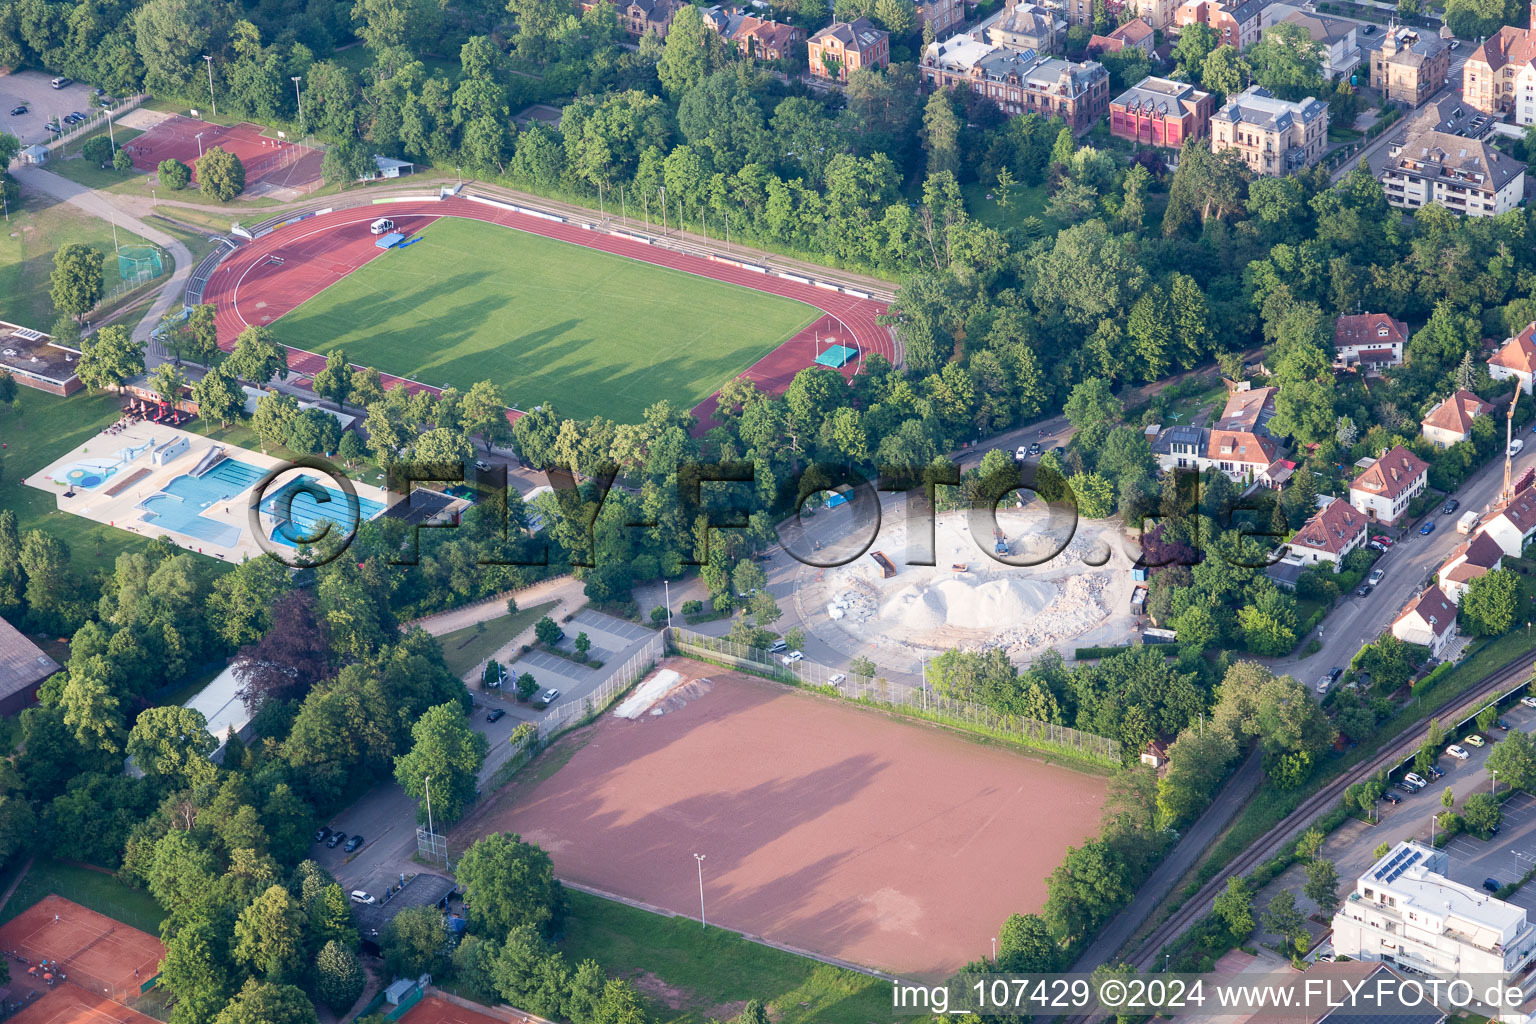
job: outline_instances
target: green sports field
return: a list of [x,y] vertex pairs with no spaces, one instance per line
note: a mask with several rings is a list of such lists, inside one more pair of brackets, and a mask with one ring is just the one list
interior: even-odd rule
[[447,217],[426,226],[413,246],[383,254],[272,324],[277,339],[289,345],[322,353],[342,348],[351,361],[436,386],[452,385],[462,390],[486,378],[502,387],[507,402],[523,410],[552,401],[562,415],[583,418],[599,414],[619,422],[638,422],[644,408],[663,398],[687,410],[816,318],[818,311],[802,303],[483,222]]

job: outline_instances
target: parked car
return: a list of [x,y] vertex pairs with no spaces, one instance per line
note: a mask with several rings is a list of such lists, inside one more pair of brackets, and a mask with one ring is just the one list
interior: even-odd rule
[[1466,737],[1464,742],[1475,747],[1482,747],[1486,744],[1484,739],[1481,735],[1473,734]]
[[342,843],[346,838],[346,833],[338,830],[333,832],[326,841],[327,848],[334,848]]
[[1521,698],[1520,703],[1525,706],[1531,708],[1536,709],[1536,696],[1528,696]]
[[1383,554],[1387,552],[1388,548],[1375,540],[1369,542],[1367,546]]
[[331,830],[327,827],[321,827],[316,831],[314,839],[316,843],[324,842],[331,835]]
[[1029,446],[1029,455],[1033,456],[1041,454],[1042,450],[1042,445],[1038,442],[1032,442]]
[[1434,532],[1436,525],[1433,520],[1429,520],[1422,525],[1418,532],[1422,535],[1428,535]]
[[1328,674],[1329,682],[1337,682],[1344,670],[1342,667],[1334,666]]
[[1410,772],[1405,775],[1405,781],[1422,788],[1428,785],[1428,780],[1414,772]]
[[1382,795],[1384,800],[1393,805],[1399,805],[1403,799],[1396,794],[1391,792],[1387,792]]
[[50,84],[53,89],[60,90],[73,83],[73,79],[67,77],[61,76],[53,79]]
[[29,108],[24,104],[12,108],[9,112],[11,116],[19,116],[27,114],[29,112]]
[[1375,569],[1368,575],[1368,582],[1373,586],[1380,583],[1384,577],[1384,572],[1379,569]]
[[1371,584],[1362,584],[1355,592],[1356,596],[1364,598],[1369,595],[1373,588]]
[[486,716],[486,720],[493,723],[498,721],[507,714],[504,708],[494,708],[489,711]]
[[1059,458],[1064,456],[1066,453],[1066,448],[1062,446],[1055,446],[1052,450],[1054,455]]
[[1510,456],[1514,456],[1523,450],[1524,440],[1520,438],[1514,438],[1509,443],[1507,451]]
[[1442,507],[1442,513],[1447,515],[1454,514],[1459,507],[1459,500],[1455,498],[1449,498]]
[[368,905],[376,904],[377,900],[375,897],[363,890],[353,890],[350,894],[351,902]]
[[839,686],[846,681],[846,675],[842,673],[837,673],[829,678],[829,685],[836,687]]
[[1392,547],[1394,542],[1391,538],[1385,535],[1372,535],[1372,541],[1381,545],[1386,548]]
[[1500,883],[1495,879],[1490,877],[1483,880],[1482,886],[1485,890],[1491,893],[1497,893],[1502,887]]
[[1417,789],[1410,784],[1404,781],[1401,781],[1394,784],[1396,788],[1410,795],[1416,793]]
[[780,638],[779,640],[775,641],[770,649],[770,653],[778,654],[788,650],[787,642]]
[[1025,460],[1030,453],[1028,445],[1021,445],[1016,448],[1014,455],[1015,462],[1021,462]]
[[1495,727],[1506,732],[1511,728],[1504,718],[1501,717],[1495,720]]
[[350,853],[355,851],[363,845],[365,839],[360,835],[353,835],[346,843],[344,847],[344,852]]
[[561,696],[561,691],[557,689],[551,688],[544,691],[537,699],[537,703],[547,706],[553,704]]
[[793,650],[782,656],[780,660],[783,665],[788,666],[803,659],[803,652],[798,650]]
[[1333,681],[1330,676],[1326,675],[1320,679],[1316,685],[1316,691],[1321,697],[1327,694]]
[[62,127],[56,122],[49,122],[45,124],[45,129],[50,132],[56,134],[62,134]]
[[1452,39],[1448,45],[1448,50],[1454,51],[1458,49],[1461,41],[1457,39]]
[[1427,772],[1431,781],[1438,780],[1444,776],[1445,772],[1432,764],[1427,768]]
[[1451,756],[1459,760],[1465,760],[1469,758],[1470,754],[1466,749],[1458,745],[1453,744],[1447,748],[1446,753]]
[[1362,26],[1362,34],[1369,35],[1373,34],[1376,30],[1375,26],[1367,23]]

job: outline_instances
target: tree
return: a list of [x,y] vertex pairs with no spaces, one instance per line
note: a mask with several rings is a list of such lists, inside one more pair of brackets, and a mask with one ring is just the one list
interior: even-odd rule
[[686,89],[700,81],[710,72],[722,66],[726,58],[724,44],[719,35],[706,25],[697,9],[690,11],[685,7],[675,14],[666,35],[663,54],[657,65],[657,75],[664,91],[674,99],[680,98]]
[[1053,971],[1059,966],[1061,951],[1045,921],[1039,915],[1014,913],[1004,922],[998,937],[996,970],[1012,973],[1041,973]]
[[1322,52],[1321,44],[1315,42],[1304,26],[1281,21],[1270,28],[1248,51],[1248,60],[1253,69],[1253,77],[1259,84],[1288,98],[1295,99],[1307,94],[1319,92],[1323,84],[1320,73]]
[[1242,942],[1254,928],[1252,905],[1253,893],[1241,875],[1233,875],[1228,878],[1226,889],[1215,897],[1213,911],[1226,927],[1228,931],[1238,942]]
[[547,615],[540,618],[535,625],[535,635],[537,642],[546,646],[550,646],[557,643],[562,633],[560,627]]
[[1507,632],[1513,625],[1519,597],[1519,578],[1512,569],[1502,568],[1475,578],[1469,583],[1460,603],[1460,613],[1466,630],[1474,635],[1485,636],[1496,636]]
[[1273,897],[1270,903],[1261,914],[1261,923],[1266,932],[1280,936],[1292,944],[1298,951],[1304,950],[1309,939],[1305,924],[1305,918],[1297,908],[1294,894],[1287,890],[1282,890]]
[[216,146],[205,151],[196,164],[196,174],[200,189],[204,193],[222,202],[230,202],[244,190],[246,182],[246,172],[243,164],[237,156],[221,147]]
[[81,341],[81,356],[77,364],[77,373],[83,383],[94,389],[103,390],[121,385],[126,380],[141,375],[144,371],[144,344],[133,340],[127,327],[115,324],[104,327]]
[[536,844],[526,842],[516,833],[492,833],[473,844],[462,856],[456,871],[473,927],[482,935],[503,935],[520,924],[530,924],[546,936],[556,930],[565,913],[565,896],[554,876],[550,857]]
[[165,362],[158,365],[150,374],[147,382],[150,388],[162,401],[173,407],[181,401],[183,391],[187,389],[188,381],[185,374],[173,363]]
[[305,920],[304,913],[284,887],[272,884],[241,912],[235,923],[233,954],[236,961],[246,965],[276,985],[300,977],[303,971],[304,957],[303,931]]
[[172,158],[161,161],[157,168],[157,174],[160,184],[175,190],[184,190],[191,181],[192,171],[188,166],[180,161]]
[[261,982],[254,978],[248,978],[239,992],[213,1020],[213,1024],[318,1024],[318,1018],[313,1004],[300,988],[292,985]]
[[1222,96],[1229,96],[1242,91],[1252,74],[1248,61],[1231,45],[1224,44],[1213,49],[1206,57],[1202,65],[1201,77],[1204,85],[1207,89]]
[[1490,772],[1495,772],[1498,781],[1519,789],[1531,790],[1536,788],[1536,737],[1518,729],[1511,729],[1505,739],[1494,746],[1487,759],[1486,765]]
[[179,788],[191,788],[202,782],[212,781],[218,770],[208,759],[217,743],[207,730],[207,722],[200,711],[173,705],[150,708],[140,713],[129,735],[126,750],[137,766],[148,776],[166,781]]
[[111,142],[106,135],[98,135],[87,140],[81,147],[81,157],[87,161],[103,167],[113,158],[113,148]]
[[1488,793],[1478,792],[1467,797],[1463,804],[1461,813],[1467,827],[1476,832],[1486,834],[1491,832],[1499,826],[1502,816],[1502,812],[1496,797]]
[[100,302],[104,294],[103,252],[85,243],[65,243],[55,252],[50,295],[55,310],[61,314],[68,314],[78,322]]
[[374,161],[365,145],[356,138],[346,137],[327,147],[321,168],[321,177],[327,184],[339,184],[343,189],[375,171]]
[[1308,863],[1306,870],[1307,878],[1304,887],[1304,893],[1317,907],[1324,916],[1330,916],[1339,904],[1338,890],[1339,878],[1337,869],[1333,862],[1327,859],[1317,858]]
[[273,377],[287,372],[287,349],[272,339],[271,331],[267,327],[254,325],[246,328],[237,337],[235,345],[224,364],[230,371],[260,387],[266,384]]
[[929,176],[942,173],[959,174],[959,141],[961,122],[955,112],[953,99],[949,89],[938,89],[933,92],[927,101],[923,117],[924,148],[927,154],[927,172]]
[[313,386],[316,393],[331,399],[340,411],[352,390],[353,382],[353,372],[347,361],[343,351],[335,350],[327,355],[325,367],[313,377]]
[[331,939],[322,947],[315,961],[316,994],[338,1015],[343,1014],[361,995],[367,980],[357,955],[336,941]]
[[[488,749],[488,741],[484,734],[469,727],[460,704],[450,702],[430,708],[412,726],[412,749],[395,760],[395,777],[407,794],[420,800],[425,798],[428,778],[436,783],[434,809],[437,821],[455,822],[474,800],[478,787],[477,775]],[[418,813],[423,822],[427,819],[424,805]]]
[[441,911],[434,906],[410,907],[400,912],[386,925],[380,944],[386,969],[392,977],[410,977],[429,972],[435,973],[447,956],[448,935]]
[[300,414],[297,401],[293,396],[273,391],[263,394],[258,401],[250,423],[260,439],[264,454],[269,448],[285,446],[289,439],[293,422]]
[[[1206,58],[1218,46],[1218,37],[1210,27],[1201,23],[1194,23],[1182,29],[1172,50],[1171,56],[1176,62],[1174,74],[1180,79],[1196,84],[1202,84]],[[1207,89],[1216,88],[1208,83],[1204,84]]]
[[236,380],[221,364],[213,367],[198,381],[192,385],[192,398],[198,407],[199,414],[209,420],[218,420],[222,426],[227,426],[229,421],[237,417],[243,409],[246,396]]
[[100,750],[115,756],[121,749],[123,723],[119,700],[102,679],[82,670],[72,670],[59,695],[59,705],[63,713],[63,723],[72,729],[76,741],[87,750]]
[[519,700],[527,701],[538,691],[539,685],[535,677],[529,672],[523,672],[516,680],[516,693]]
[[[586,661],[591,647],[591,640],[585,632],[579,632],[573,643],[574,648],[579,660]],[[665,609],[662,609],[661,619],[665,619]]]

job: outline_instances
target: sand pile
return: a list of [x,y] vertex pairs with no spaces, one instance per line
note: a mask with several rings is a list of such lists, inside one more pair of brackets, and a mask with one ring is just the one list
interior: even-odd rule
[[897,591],[880,609],[880,618],[891,624],[914,630],[933,630],[947,625],[981,629],[999,629],[1017,626],[1040,614],[1056,595],[1056,588],[1049,583],[1026,579],[995,579],[978,584],[959,578],[950,578],[925,586],[910,584]]

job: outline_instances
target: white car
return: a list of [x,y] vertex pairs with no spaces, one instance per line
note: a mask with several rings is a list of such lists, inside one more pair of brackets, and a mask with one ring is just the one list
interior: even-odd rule
[[1316,692],[1321,696],[1327,694],[1333,681],[1332,676],[1324,676],[1316,685]]
[[846,680],[846,675],[842,673],[837,673],[830,677],[829,681],[829,685],[836,687],[841,686]]
[[1521,698],[1520,703],[1525,706],[1532,708],[1536,708],[1536,696],[1528,696]]
[[1515,438],[1508,443],[1508,455],[1513,456],[1518,454],[1523,450],[1524,444],[1523,439]]
[[1428,785],[1427,780],[1415,773],[1410,772],[1405,775],[1405,781],[1422,788]]
[[803,652],[798,650],[793,650],[782,656],[780,660],[783,665],[788,666],[803,659]]
[[1447,748],[1446,753],[1451,756],[1459,760],[1464,760],[1468,759],[1470,755],[1468,751],[1459,745],[1452,745]]
[[1027,445],[1019,445],[1015,451],[1014,458],[1016,462],[1021,462],[1025,461],[1029,454],[1029,450]]
[[1369,575],[1368,580],[1371,585],[1379,584],[1384,577],[1384,572],[1379,569],[1374,569]]

